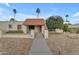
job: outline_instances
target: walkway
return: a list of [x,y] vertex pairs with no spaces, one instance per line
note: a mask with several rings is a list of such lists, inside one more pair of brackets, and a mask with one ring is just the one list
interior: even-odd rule
[[42,34],[40,33],[39,32],[36,36],[35,40],[34,40],[31,48],[29,52],[29,55],[52,55],[52,53],[48,47],[46,42]]

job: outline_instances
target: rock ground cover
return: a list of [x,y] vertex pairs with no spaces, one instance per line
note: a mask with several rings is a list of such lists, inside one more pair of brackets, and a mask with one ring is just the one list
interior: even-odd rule
[[79,34],[73,33],[65,33],[59,34],[50,32],[49,34],[49,38],[50,39],[46,40],[49,47],[53,53],[54,54],[61,54],[61,55],[65,54],[66,55],[79,54]]
[[30,48],[32,43],[32,39],[20,38],[0,38],[0,54],[4,54],[15,55],[21,55],[28,54]]

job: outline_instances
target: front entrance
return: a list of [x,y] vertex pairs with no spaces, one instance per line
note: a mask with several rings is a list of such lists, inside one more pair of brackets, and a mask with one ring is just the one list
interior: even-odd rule
[[35,28],[35,26],[31,25],[29,27],[29,31],[32,30],[36,29]]
[[37,32],[41,32],[41,26],[39,26],[29,25],[29,33],[32,29],[33,30],[37,33]]
[[41,32],[41,26],[37,26],[37,28],[38,32]]

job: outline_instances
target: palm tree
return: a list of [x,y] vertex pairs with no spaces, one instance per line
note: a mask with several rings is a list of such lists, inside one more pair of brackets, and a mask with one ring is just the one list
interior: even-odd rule
[[40,11],[40,9],[38,8],[36,9],[37,17],[39,17]]
[[69,15],[67,13],[65,17],[66,17],[66,21],[69,25],[70,21],[68,19]]
[[16,9],[13,9],[14,17],[15,20],[15,14],[17,13]]
[[68,19],[69,15],[67,13],[65,17],[66,17],[66,22],[68,22]]

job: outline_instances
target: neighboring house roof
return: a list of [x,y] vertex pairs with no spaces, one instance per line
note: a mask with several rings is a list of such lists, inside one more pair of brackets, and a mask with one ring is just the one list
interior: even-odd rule
[[36,19],[26,19],[23,24],[26,25],[44,25],[44,19],[38,19],[40,18]]

